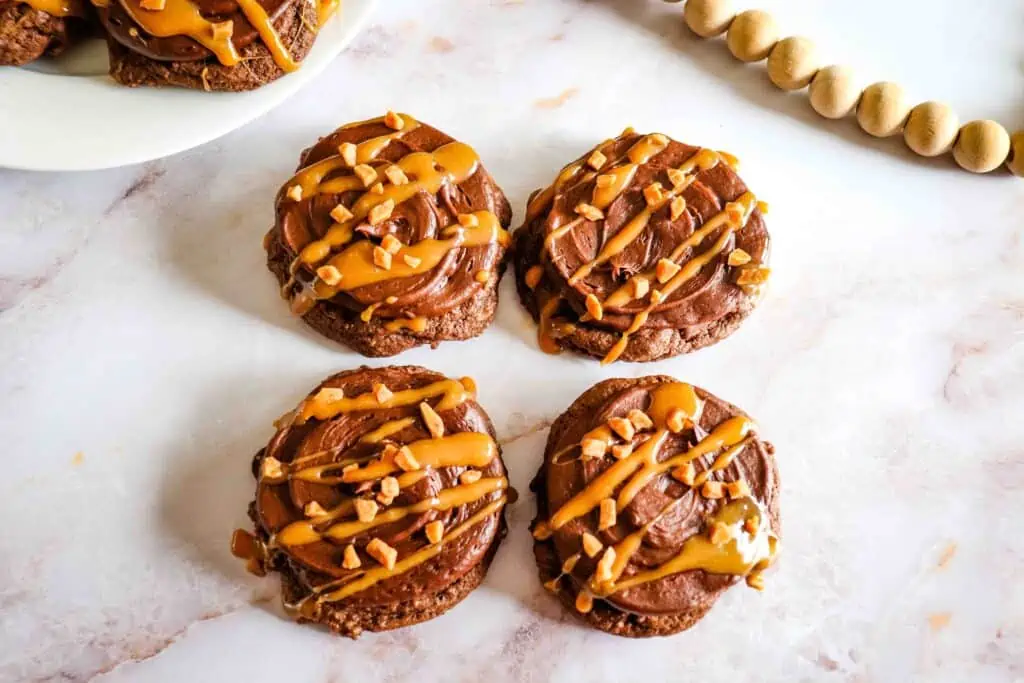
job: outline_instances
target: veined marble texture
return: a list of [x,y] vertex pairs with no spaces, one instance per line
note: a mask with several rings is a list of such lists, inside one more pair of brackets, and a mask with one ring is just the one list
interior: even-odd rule
[[[638,0],[382,0],[366,31],[320,78],[279,109],[216,143],[143,166],[91,174],[0,173],[0,680],[117,682],[628,681],[1006,682],[1024,679],[1024,182],[1004,174],[972,177],[945,160],[922,162],[893,141],[873,141],[854,125],[818,120],[802,95],[777,92],[760,68],[736,64],[720,43],[696,40],[682,26],[679,6]],[[774,280],[760,309],[731,339],[692,355],[643,366],[543,355],[507,276],[497,322],[479,339],[371,362],[321,340],[289,314],[265,265],[260,240],[272,221],[272,196],[307,144],[341,123],[380,114],[387,108],[408,111],[474,145],[521,217],[529,191],[548,183],[563,163],[627,125],[736,153],[749,186],[771,204]],[[251,456],[272,434],[271,422],[325,376],[345,367],[398,361],[477,378],[481,402],[495,421],[519,501],[509,509],[511,529],[484,586],[450,613],[424,625],[349,641],[283,618],[276,578],[252,578],[227,551],[231,530],[247,523]],[[737,586],[689,633],[635,642],[586,630],[538,583],[527,526],[535,511],[528,489],[551,421],[586,387],[605,377],[674,374],[745,408],[776,446],[782,474],[783,550],[762,594]],[[916,99],[945,99],[963,116],[1024,126],[1019,3],[869,0],[853,4],[782,0],[770,4],[786,31],[817,37],[829,59],[862,67],[866,80],[900,80]]]

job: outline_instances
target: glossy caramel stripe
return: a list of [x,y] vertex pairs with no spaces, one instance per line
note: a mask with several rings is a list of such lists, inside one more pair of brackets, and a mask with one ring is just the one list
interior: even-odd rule
[[337,541],[342,541],[380,526],[399,521],[411,515],[433,510],[445,511],[476,501],[490,493],[506,489],[508,484],[504,477],[480,479],[472,484],[456,486],[439,492],[437,496],[422,500],[410,506],[390,508],[378,514],[371,520],[366,522],[355,520],[336,523],[321,531],[317,528],[323,518],[293,522],[276,534],[275,539],[278,544],[289,547],[293,547],[313,543],[328,538]]
[[342,4],[342,0],[320,0],[317,4],[317,8],[318,28],[323,27],[327,20],[336,13]]
[[[497,446],[489,434],[474,432],[461,432],[440,437],[416,441],[406,445],[422,467],[447,467],[451,466],[486,467],[497,455]],[[345,483],[355,483],[372,480],[386,476],[401,469],[395,462],[395,455],[381,457],[361,468],[345,471],[340,479]]]
[[713,473],[723,470],[729,465],[744,448],[752,442],[751,437],[747,437],[741,441],[727,448],[718,455],[709,468],[695,477],[694,483],[694,487],[700,486],[706,482]]
[[277,65],[285,72],[293,72],[299,68],[299,63],[294,61],[273,25],[270,17],[263,7],[259,4],[258,0],[235,0],[249,22],[257,31]]
[[439,411],[451,409],[468,399],[475,399],[475,385],[469,377],[459,380],[447,379],[432,383],[419,388],[396,391],[385,401],[378,401],[374,393],[370,392],[353,397],[346,397],[332,400],[329,393],[319,392],[302,403],[296,419],[297,424],[303,424],[311,418],[322,420],[330,419],[344,413],[365,410],[384,409],[416,405],[429,398],[441,396],[442,400],[434,408]]
[[[397,562],[392,570],[382,566],[356,573],[350,577],[326,585],[316,591],[318,601],[331,602],[337,601],[367,589],[379,582],[410,570],[436,556],[442,551],[444,544],[457,538],[501,509],[507,498],[503,497],[490,503],[465,521],[452,529],[437,543],[428,545]],[[321,592],[340,584],[344,584],[341,588],[325,593]]]
[[390,436],[416,423],[416,418],[412,417],[408,417],[386,422],[376,429],[364,435],[360,438],[360,442],[374,444],[378,443],[386,439]]

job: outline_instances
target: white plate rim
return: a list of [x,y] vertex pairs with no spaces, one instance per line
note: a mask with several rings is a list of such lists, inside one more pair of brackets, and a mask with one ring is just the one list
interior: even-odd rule
[[323,71],[351,41],[368,19],[376,0],[343,0],[340,13],[326,23],[300,69],[256,90],[242,93],[210,93],[178,88],[125,88],[106,76],[73,76],[6,67],[0,68],[0,168],[34,171],[88,171],[133,165],[168,156],[202,145],[229,133],[270,111]]

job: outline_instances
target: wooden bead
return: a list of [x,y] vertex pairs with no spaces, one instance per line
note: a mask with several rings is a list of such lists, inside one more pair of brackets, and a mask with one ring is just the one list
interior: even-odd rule
[[959,129],[959,118],[950,107],[942,103],[930,101],[918,105],[912,109],[904,129],[904,140],[908,147],[921,156],[932,157],[945,153],[951,149],[957,137]]
[[747,10],[737,15],[727,30],[727,45],[732,54],[738,59],[745,62],[756,62],[766,59],[779,38],[779,29],[773,17],[769,14],[761,10]]
[[1010,171],[1015,175],[1019,177],[1024,177],[1024,130],[1014,133],[1011,139],[1011,152],[1007,161],[1007,165]]
[[838,119],[846,117],[855,110],[861,95],[861,91],[856,82],[852,70],[846,67],[836,65],[832,65],[819,70],[815,75],[810,84],[809,97],[811,105],[817,113],[824,117],[832,119]]
[[812,41],[803,37],[787,37],[777,43],[771,51],[767,63],[767,69],[770,80],[779,88],[789,91],[801,89],[808,85],[818,70],[820,64],[816,47]]
[[720,35],[726,31],[736,15],[732,0],[688,0],[684,10],[684,20],[688,27],[696,34],[704,38],[709,38]]
[[880,82],[871,85],[863,91],[857,110],[857,119],[859,124],[864,131],[876,137],[886,137],[894,135],[899,132],[908,116],[910,108],[903,90],[899,85],[891,82]]
[[1011,141],[1008,133],[1000,124],[989,120],[980,120],[967,123],[962,128],[953,149],[954,158],[963,169],[976,173],[987,173],[997,168],[1005,162],[1010,152]]

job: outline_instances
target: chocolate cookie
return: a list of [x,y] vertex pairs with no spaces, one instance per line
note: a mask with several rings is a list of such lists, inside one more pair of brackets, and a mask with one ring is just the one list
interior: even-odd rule
[[314,42],[319,27],[337,6],[337,0],[316,3],[303,0],[93,0],[107,34],[112,77],[124,86],[167,85],[218,91],[241,91],[254,89],[298,68]]
[[497,285],[503,270],[511,211],[509,203],[472,148],[407,115],[388,112],[387,116],[344,126],[303,152],[297,174],[284,184],[276,198],[276,223],[265,239],[269,267],[282,285],[281,295],[291,301],[291,309],[322,335],[370,356],[389,356],[419,345],[477,337],[493,320],[498,300]]
[[515,233],[515,268],[520,299],[539,324],[540,347],[552,353],[564,348],[601,358],[604,364],[616,360],[649,361],[686,353],[727,337],[754,308],[769,273],[766,263],[769,242],[763,218],[766,206],[758,201],[734,171],[735,159],[729,155],[679,143],[662,134],[642,135],[628,129],[618,137],[604,142],[560,171],[552,186],[531,196],[524,226]]
[[775,559],[780,529],[778,475],[772,446],[759,438],[756,425],[742,411],[702,390],[664,375],[602,381],[582,394],[552,425],[543,464],[531,487],[537,495],[538,515],[532,526],[541,581],[571,610],[592,626],[616,635],[635,637],[667,635],[690,628],[706,614],[720,595],[742,578],[759,591],[763,585],[762,573]]
[[82,0],[0,0],[0,66],[17,66],[26,64],[46,54],[53,56],[59,54],[77,37],[85,32],[87,26],[86,8]]
[[450,609],[480,584],[506,530],[503,509],[509,492],[506,472],[489,418],[475,400],[475,386],[469,378],[454,380],[416,366],[350,370],[330,377],[277,423],[278,431],[252,463],[258,489],[249,513],[256,527],[255,536],[239,529],[232,540],[232,552],[249,561],[249,569],[260,575],[268,569],[281,573],[284,604],[299,622],[320,622],[342,635],[357,637],[363,630],[384,631],[428,620]]

